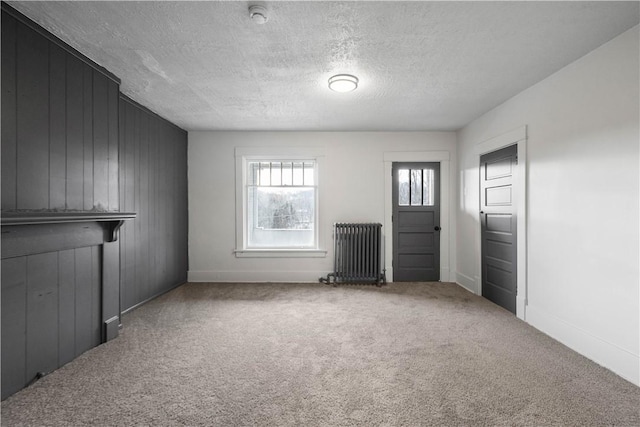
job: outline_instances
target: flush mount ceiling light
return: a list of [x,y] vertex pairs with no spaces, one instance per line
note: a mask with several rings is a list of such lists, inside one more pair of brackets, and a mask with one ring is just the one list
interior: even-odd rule
[[262,25],[262,24],[266,23],[268,19],[267,12],[266,8],[262,6],[258,5],[253,5],[249,7],[249,14],[250,18],[254,23]]
[[328,85],[330,89],[336,92],[341,92],[341,93],[354,91],[358,86],[359,79],[353,75],[345,74],[339,74],[331,77],[328,81]]

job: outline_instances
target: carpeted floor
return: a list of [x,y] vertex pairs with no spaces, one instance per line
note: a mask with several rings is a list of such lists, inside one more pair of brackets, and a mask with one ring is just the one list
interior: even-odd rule
[[122,336],[87,353],[2,403],[2,426],[33,425],[100,425],[323,426],[376,425],[515,426],[640,426],[640,389],[523,323],[504,310],[450,283],[394,283],[382,288],[367,286],[332,287],[318,284],[187,284],[145,305],[124,317]]

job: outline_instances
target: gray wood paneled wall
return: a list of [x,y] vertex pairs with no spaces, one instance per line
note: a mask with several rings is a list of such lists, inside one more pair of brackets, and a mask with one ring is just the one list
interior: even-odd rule
[[22,388],[40,373],[48,373],[72,360],[84,352],[100,344],[101,340],[101,285],[102,281],[101,260],[101,245],[2,259],[2,395],[3,399]]
[[104,322],[121,313],[186,281],[187,267],[187,135],[184,131],[120,94],[119,79],[2,2],[1,76],[2,212],[17,214],[33,212],[137,212],[138,218],[124,225],[118,242],[107,243],[104,227],[97,223],[59,225],[3,226],[1,299],[2,303],[2,399],[21,389],[40,373],[55,369],[105,340]]
[[121,230],[121,306],[125,311],[178,285],[186,282],[187,266],[187,133],[163,119],[123,95],[120,101],[120,151],[121,155],[120,178],[120,205],[123,210],[137,213],[136,220],[125,224]]
[[109,74],[66,50],[61,45],[5,12],[3,4],[2,23],[2,211],[29,210],[119,211],[118,174],[118,113],[119,81]]

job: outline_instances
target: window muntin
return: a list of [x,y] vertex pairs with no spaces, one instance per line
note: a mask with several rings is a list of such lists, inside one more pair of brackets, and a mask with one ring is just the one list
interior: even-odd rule
[[316,180],[317,166],[315,160],[247,160],[246,208],[247,234],[246,247],[250,249],[311,249],[317,247],[316,229],[317,205],[317,193]]

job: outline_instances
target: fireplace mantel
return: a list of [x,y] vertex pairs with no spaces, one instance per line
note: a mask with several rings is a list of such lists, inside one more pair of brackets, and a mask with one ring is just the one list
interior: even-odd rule
[[117,241],[118,231],[125,221],[135,219],[137,213],[125,212],[127,213],[117,212],[50,212],[46,211],[30,212],[12,211],[10,212],[1,212],[0,217],[2,226],[33,225],[56,224],[91,222],[108,223],[109,234],[106,240],[108,242],[113,242]]
[[[125,212],[67,211],[1,211],[0,216],[2,243],[1,257],[4,262],[20,262],[21,257],[36,260],[36,257],[62,260],[63,255],[68,262],[53,261],[59,272],[45,292],[26,292],[29,286],[37,286],[38,281],[42,281],[42,277],[30,278],[39,275],[38,271],[25,270],[28,277],[15,281],[18,286],[28,286],[18,295],[29,295],[33,298],[46,298],[61,292],[59,278],[59,273],[74,276],[76,267],[73,261],[69,263],[69,250],[86,252],[88,248],[99,247],[100,266],[95,270],[100,276],[100,295],[99,309],[102,325],[99,341],[105,342],[117,337],[121,314],[120,303],[120,257],[118,237],[119,230],[125,221],[136,219],[136,213]],[[74,286],[79,289],[88,283],[79,282]],[[3,285],[6,271],[3,266]],[[3,286],[3,300],[5,290]],[[24,303],[20,298],[18,302]]]

